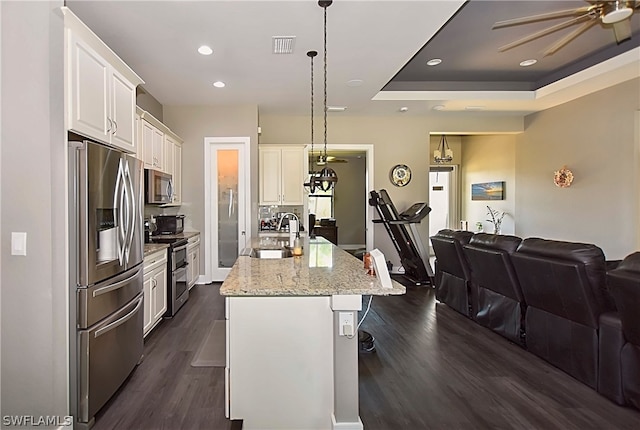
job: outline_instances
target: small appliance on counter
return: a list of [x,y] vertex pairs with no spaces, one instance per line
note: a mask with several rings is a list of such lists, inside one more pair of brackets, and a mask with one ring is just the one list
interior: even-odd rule
[[155,215],[155,221],[156,229],[152,232],[151,236],[164,235],[173,235],[183,233],[184,229],[184,223],[185,215]]
[[154,221],[150,219],[146,218],[144,221],[144,242],[147,243],[151,243],[151,236],[156,230],[156,225]]

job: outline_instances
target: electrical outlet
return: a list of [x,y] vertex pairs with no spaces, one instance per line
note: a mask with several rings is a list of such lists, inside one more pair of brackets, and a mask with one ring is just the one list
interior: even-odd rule
[[354,316],[353,312],[339,312],[339,336],[353,336],[355,331]]

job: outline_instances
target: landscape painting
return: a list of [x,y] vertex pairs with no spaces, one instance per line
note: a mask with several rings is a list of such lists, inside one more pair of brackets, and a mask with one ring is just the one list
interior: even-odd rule
[[472,184],[472,200],[504,200],[504,184],[503,180],[498,182],[492,182]]

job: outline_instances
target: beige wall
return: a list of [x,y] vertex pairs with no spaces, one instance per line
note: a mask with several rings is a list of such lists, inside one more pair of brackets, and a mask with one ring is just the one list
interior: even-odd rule
[[[516,197],[517,218],[516,233],[524,237],[533,236],[594,243],[602,247],[608,259],[619,259],[638,249],[638,180],[638,167],[639,147],[636,116],[640,106],[640,79],[635,79],[584,97],[574,101],[527,117],[525,133],[517,137],[516,152],[516,180],[519,188]],[[575,177],[572,187],[563,189],[553,185],[553,173],[566,164],[573,172]]]
[[[63,1],[45,2],[0,2],[1,32],[1,149],[0,203],[1,211],[1,312],[1,415],[68,416],[68,278],[66,199],[66,137],[63,114],[63,22],[59,10]],[[27,232],[27,256],[10,256],[11,232]]]
[[157,119],[163,123],[163,105],[142,87],[138,86],[136,89],[136,105],[146,111],[150,113]]
[[[249,137],[251,146],[251,196],[252,200],[251,217],[253,234],[257,234],[257,224],[258,178],[257,173],[258,167],[258,137],[257,133],[258,121],[258,115],[257,106],[253,105],[245,106],[216,107],[196,106],[164,106],[164,122],[167,126],[184,140],[182,151],[182,206],[176,211],[185,214],[187,218],[186,228],[196,230],[205,233],[204,182],[204,137]],[[207,238],[205,234],[201,235],[203,257]],[[204,274],[205,265],[201,263],[201,274]]]
[[[330,115],[328,119],[328,143],[333,145],[346,144],[374,144],[374,190],[386,189],[398,210],[402,211],[417,201],[428,201],[428,173],[431,160],[429,151],[430,133],[438,133],[450,130],[459,133],[472,131],[501,133],[523,131],[523,119],[514,117],[470,118],[463,121],[443,115],[424,117],[398,115],[391,116],[373,116],[367,117]],[[310,121],[308,116],[278,116],[262,114],[259,119],[262,132],[260,143],[281,144],[298,144],[308,142],[310,133]],[[396,269],[399,265],[399,257],[383,226],[375,223],[374,228],[374,247],[379,248],[393,264]],[[393,186],[389,180],[389,173],[393,166],[400,163],[408,165],[412,171],[412,180],[407,186],[400,188]],[[322,118],[316,118],[315,125],[316,145],[322,144],[323,129]],[[424,243],[428,240],[428,223],[422,222],[418,229]]]
[[[515,157],[516,151],[516,135],[483,135],[481,136],[462,136],[462,143],[463,149],[462,155],[461,178],[461,219],[467,220],[469,224],[469,230],[476,231],[476,222],[483,222],[484,232],[493,232],[493,225],[486,220],[489,219],[487,205],[493,209],[506,213],[502,223],[502,234],[514,234],[518,220],[516,209],[516,196],[518,192],[516,188]],[[471,184],[504,180],[505,200],[485,201],[471,201]]]

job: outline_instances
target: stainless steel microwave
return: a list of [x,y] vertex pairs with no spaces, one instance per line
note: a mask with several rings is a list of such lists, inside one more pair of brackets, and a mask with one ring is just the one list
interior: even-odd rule
[[152,169],[145,169],[145,204],[168,204],[173,202],[173,186],[172,175]]

